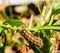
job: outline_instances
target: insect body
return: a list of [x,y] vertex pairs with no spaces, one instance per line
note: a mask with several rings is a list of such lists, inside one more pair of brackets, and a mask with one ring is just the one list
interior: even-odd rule
[[21,31],[21,33],[25,39],[31,42],[35,45],[39,47],[40,48],[44,47],[43,46],[43,44],[42,39],[39,39],[35,36],[34,36],[30,33],[24,29],[24,30]]

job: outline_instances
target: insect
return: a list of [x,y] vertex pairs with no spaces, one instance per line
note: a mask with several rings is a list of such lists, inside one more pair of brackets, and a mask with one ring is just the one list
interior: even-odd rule
[[21,32],[21,33],[25,39],[31,42],[35,45],[39,47],[40,48],[44,47],[43,46],[43,42],[42,39],[39,39],[35,36],[34,36],[26,30],[24,28]]

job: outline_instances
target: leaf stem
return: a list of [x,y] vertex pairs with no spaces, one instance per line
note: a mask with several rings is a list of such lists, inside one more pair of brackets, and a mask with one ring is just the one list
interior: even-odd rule
[[[39,26],[41,27],[31,28],[33,29],[29,28],[25,28],[26,30],[35,31],[46,30],[47,29],[52,30],[50,29],[55,30],[60,30],[60,26]],[[10,25],[0,25],[3,27],[9,29],[17,30],[21,30],[21,28],[19,27],[13,27]]]
[[56,30],[60,30],[60,26],[43,26],[35,28],[29,29],[31,28],[26,28],[27,30],[34,31],[44,30],[48,29],[51,30],[49,29]]
[[49,24],[50,26],[53,22],[55,15],[52,15],[51,20],[50,20]]

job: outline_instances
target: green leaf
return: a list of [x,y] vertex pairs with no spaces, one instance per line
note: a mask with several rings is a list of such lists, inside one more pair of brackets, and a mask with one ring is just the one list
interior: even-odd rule
[[56,14],[60,13],[60,3],[54,3],[52,10],[52,13],[55,14]]
[[44,52],[37,47],[36,48],[35,46],[36,50],[35,49],[36,53],[42,53]]
[[43,35],[43,37],[42,37],[44,45],[43,48],[40,49],[44,52],[42,53],[50,53],[50,50],[51,44],[50,40],[44,31],[42,31]]
[[47,36],[46,36],[44,37],[43,38],[44,46],[41,50],[45,53],[49,53],[50,51],[51,43]]
[[0,34],[3,30],[3,29],[0,25]]
[[23,25],[25,25],[22,21],[13,19],[10,19],[6,21],[2,24],[8,25],[9,24],[13,26],[18,26],[16,27]]

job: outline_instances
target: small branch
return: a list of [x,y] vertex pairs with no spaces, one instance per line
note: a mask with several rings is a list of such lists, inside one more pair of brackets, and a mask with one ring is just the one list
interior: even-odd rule
[[[45,30],[49,29],[50,30],[60,30],[60,26],[39,26],[41,27],[31,28],[33,29],[29,28],[25,28],[26,30],[35,31]],[[21,28],[19,27],[13,27],[10,25],[0,25],[1,26],[8,29],[17,30],[21,30]]]
[[26,28],[27,30],[34,31],[45,30],[47,29],[52,30],[60,30],[60,26],[43,26],[35,28],[29,29],[31,28]]

